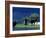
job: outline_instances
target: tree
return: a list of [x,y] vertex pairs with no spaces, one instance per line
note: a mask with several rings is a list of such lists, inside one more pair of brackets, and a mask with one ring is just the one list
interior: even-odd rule
[[16,25],[16,21],[13,22],[13,27],[17,26]]
[[39,15],[35,13],[34,13],[32,14],[31,14],[30,18],[29,16],[30,23],[34,23],[34,25],[36,21],[37,22]]

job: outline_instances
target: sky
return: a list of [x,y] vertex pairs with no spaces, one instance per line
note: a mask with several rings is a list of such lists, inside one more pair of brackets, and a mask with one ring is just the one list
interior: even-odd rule
[[32,12],[33,13],[40,15],[40,8],[29,8],[17,7],[13,7],[13,21],[15,21],[15,20],[19,22],[21,22],[19,21],[23,19],[21,18],[24,18],[26,16],[31,16]]

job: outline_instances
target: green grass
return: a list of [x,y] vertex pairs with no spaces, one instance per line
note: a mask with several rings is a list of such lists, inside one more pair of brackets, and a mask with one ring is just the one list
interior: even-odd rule
[[31,28],[35,27],[36,28],[41,26],[37,24],[36,25],[32,24],[30,24],[26,25],[22,24],[16,24],[15,28],[16,27],[24,28],[23,27]]

